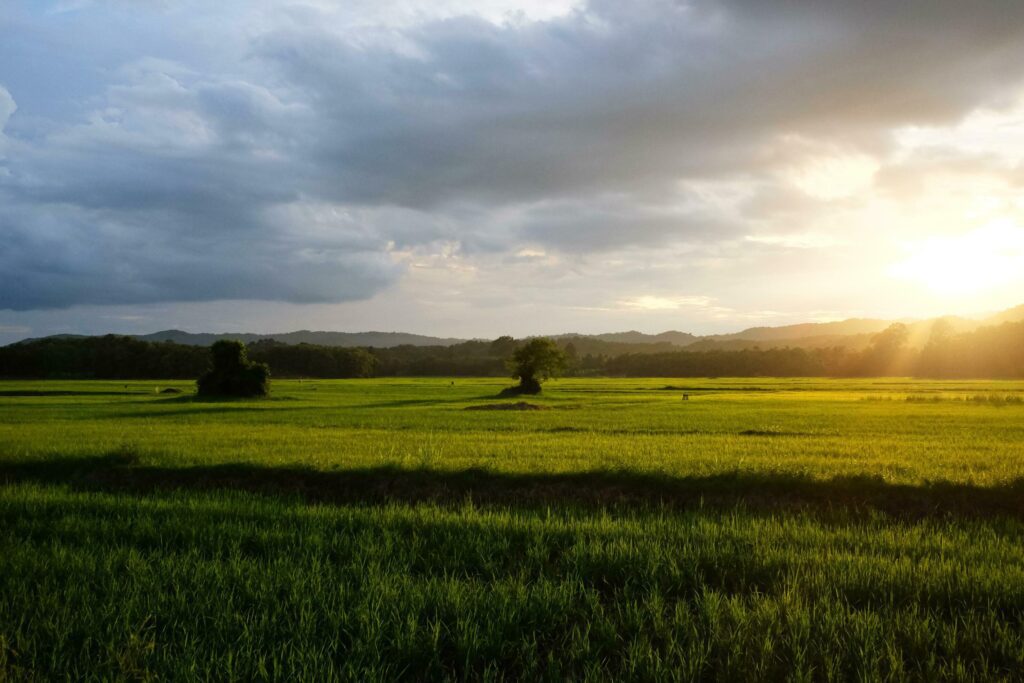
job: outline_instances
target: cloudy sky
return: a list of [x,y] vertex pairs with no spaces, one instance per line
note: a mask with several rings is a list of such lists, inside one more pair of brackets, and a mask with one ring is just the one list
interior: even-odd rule
[[654,0],[485,0],[11,0],[0,5],[0,343],[56,332],[145,332],[174,327],[196,331],[397,330],[452,336],[675,329],[704,333],[800,321],[986,312],[1024,302],[1024,1]]

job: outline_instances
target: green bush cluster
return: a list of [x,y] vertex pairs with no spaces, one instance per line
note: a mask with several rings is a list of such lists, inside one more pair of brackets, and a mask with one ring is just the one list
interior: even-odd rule
[[197,391],[200,396],[227,396],[250,397],[265,396],[269,394],[269,367],[263,363],[256,363],[248,360],[246,348],[242,342],[231,340],[222,340],[214,343],[211,348],[212,368],[197,380]]

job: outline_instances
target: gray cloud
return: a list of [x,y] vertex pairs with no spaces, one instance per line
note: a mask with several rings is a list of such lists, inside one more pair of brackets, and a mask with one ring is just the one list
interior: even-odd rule
[[742,227],[734,221],[705,209],[700,203],[683,195],[675,205],[657,204],[634,204],[631,197],[593,197],[583,200],[544,202],[525,211],[513,222],[515,233],[530,243],[546,245],[572,253],[603,252],[634,247],[657,247],[674,243],[703,242],[728,239],[740,233]]
[[317,152],[339,199],[424,206],[452,199],[504,202],[556,195],[652,187],[683,177],[715,175],[749,169],[775,135],[794,132],[879,144],[879,136],[895,125],[950,120],[978,103],[1003,94],[1010,80],[1020,81],[1024,44],[1024,10],[1017,4],[909,3],[894,9],[890,3],[652,2],[639,4],[597,3],[560,21],[501,28],[479,20],[452,19],[404,32],[406,50],[355,47],[345,36],[294,28],[262,37],[256,53],[309,94],[334,135],[320,140]]
[[77,303],[120,304],[186,300],[255,299],[308,303],[362,299],[394,281],[400,270],[376,245],[363,244],[359,237],[291,240],[268,228],[225,236],[223,232],[183,234],[176,226],[190,215],[145,212],[137,215],[138,223],[130,222],[124,212],[112,212],[48,205],[45,214],[35,205],[31,211],[0,210],[0,233],[5,235],[4,248],[0,254],[0,308],[19,310],[59,307]]
[[[746,212],[778,204],[780,213],[804,201],[762,177],[787,158],[780,137],[798,135],[882,155],[891,143],[888,132],[900,125],[950,122],[980,104],[1000,101],[1024,76],[1024,4],[1000,2],[803,2],[738,0],[624,3],[597,0],[552,21],[496,23],[464,16],[371,30],[339,29],[315,10],[293,11],[281,0],[283,22],[265,22],[244,41],[233,28],[243,4],[213,15],[194,53],[164,46],[152,55],[132,37],[103,36],[123,50],[94,50],[107,82],[77,104],[15,111],[14,99],[0,87],[0,308],[20,310],[76,305],[236,299],[331,302],[365,298],[396,282],[403,270],[392,251],[457,241],[466,252],[512,252],[529,243],[572,254],[736,239],[743,231],[743,213],[684,189],[687,183],[758,181],[763,203],[747,202]],[[121,17],[118,25],[184,21],[178,14],[115,3],[86,8],[94,31],[105,13]],[[18,27],[45,37],[55,19],[22,16]],[[219,32],[231,38],[213,50],[208,37]],[[90,47],[78,43],[70,53],[88,59]]]

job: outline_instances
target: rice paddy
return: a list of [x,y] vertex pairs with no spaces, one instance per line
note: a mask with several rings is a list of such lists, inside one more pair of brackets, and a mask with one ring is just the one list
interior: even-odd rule
[[498,404],[502,380],[420,380],[274,381],[272,398],[253,401],[200,401],[186,382],[2,382],[0,393],[0,679],[451,680],[1019,680],[1024,660],[1024,383],[751,378],[740,380],[573,379],[550,382],[530,410],[468,410]]

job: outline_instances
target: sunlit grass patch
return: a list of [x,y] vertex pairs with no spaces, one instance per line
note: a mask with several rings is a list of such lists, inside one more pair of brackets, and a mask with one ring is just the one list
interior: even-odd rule
[[495,403],[504,380],[397,379],[274,383],[271,401],[196,401],[188,382],[0,382],[0,679],[481,679],[823,679],[1012,680],[1024,666],[1024,493],[1024,383],[884,380],[558,380],[528,402],[549,410],[465,410]]

